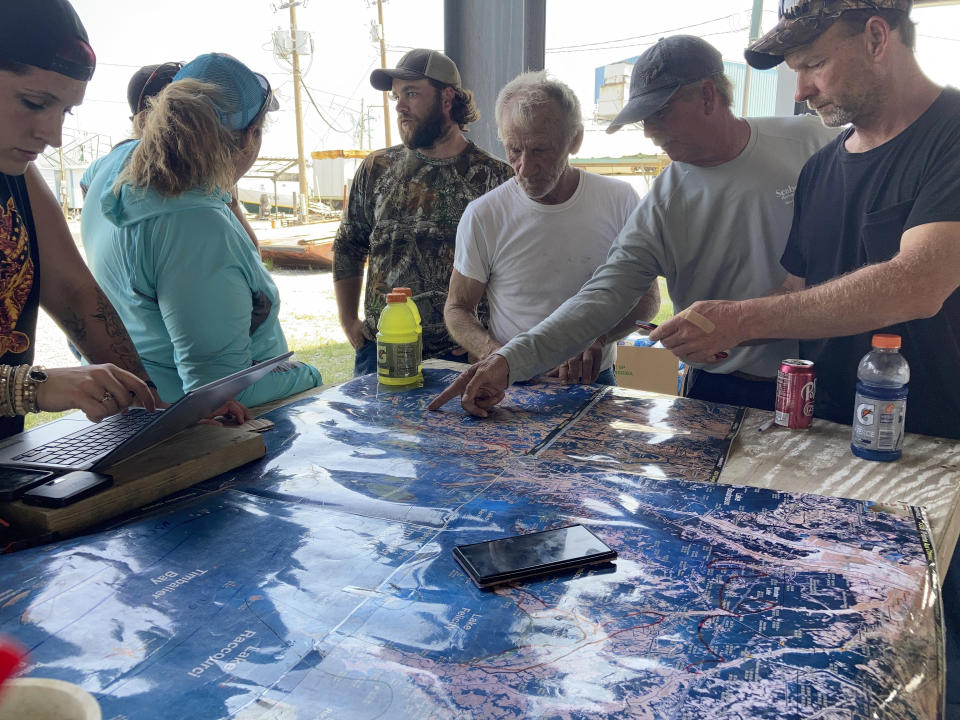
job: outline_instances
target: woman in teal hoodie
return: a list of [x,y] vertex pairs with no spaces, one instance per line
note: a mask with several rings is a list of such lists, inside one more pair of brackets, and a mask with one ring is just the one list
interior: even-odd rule
[[[230,211],[228,190],[251,166],[259,152],[266,113],[278,107],[266,79],[230,56],[208,53],[185,65],[151,104],[140,141],[124,143],[99,162],[89,182],[82,236],[91,270],[119,312],[162,399],[170,403],[196,387],[288,350],[278,319],[280,300],[277,288],[241,224]],[[236,397],[247,406],[262,404],[321,384],[321,373],[307,364],[294,362],[262,379]]]

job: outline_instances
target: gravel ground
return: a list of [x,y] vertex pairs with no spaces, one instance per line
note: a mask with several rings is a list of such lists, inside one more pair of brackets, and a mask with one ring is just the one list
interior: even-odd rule
[[[347,342],[338,321],[330,271],[305,271],[276,269],[270,273],[279,289],[281,300],[280,320],[289,344],[295,346],[322,344],[330,342]],[[77,362],[68,350],[65,336],[56,324],[41,310],[38,322],[36,362],[51,367],[74,366]],[[260,234],[268,232],[266,223],[253,221],[254,228]],[[79,223],[71,223],[70,227],[79,246]]]

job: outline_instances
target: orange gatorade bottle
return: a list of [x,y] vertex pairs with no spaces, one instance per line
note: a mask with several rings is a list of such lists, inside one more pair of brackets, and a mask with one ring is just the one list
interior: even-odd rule
[[415,319],[407,304],[407,296],[402,293],[390,293],[386,295],[387,305],[381,313],[378,322],[377,345],[377,357],[378,379],[381,384],[392,386],[422,386],[423,380],[419,365],[418,337]]
[[422,373],[422,352],[423,346],[421,317],[417,305],[412,299],[412,290],[408,287],[399,287],[392,290],[393,293],[404,293],[407,298],[407,306],[411,311],[416,322],[418,338],[418,367]]

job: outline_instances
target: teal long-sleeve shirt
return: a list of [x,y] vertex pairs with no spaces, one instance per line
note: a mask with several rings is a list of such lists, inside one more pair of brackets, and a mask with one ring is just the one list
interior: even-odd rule
[[[162,399],[171,403],[190,390],[288,350],[278,318],[280,303],[279,292],[244,230],[227,206],[228,194],[195,190],[176,197],[164,197],[151,190],[123,185],[116,194],[111,188],[136,142],[121,145],[89,168],[82,182],[88,189],[80,230],[91,271],[119,313]],[[292,363],[272,372],[238,395],[237,400],[249,406],[259,405],[321,384],[321,373],[305,363]]]

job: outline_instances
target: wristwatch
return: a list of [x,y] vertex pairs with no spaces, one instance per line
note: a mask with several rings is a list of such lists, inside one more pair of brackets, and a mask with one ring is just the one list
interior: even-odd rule
[[35,413],[39,411],[37,400],[37,386],[47,381],[48,377],[46,370],[43,366],[38,365],[30,367],[19,388],[19,402],[15,404],[15,408],[23,411],[23,414],[29,413]]

